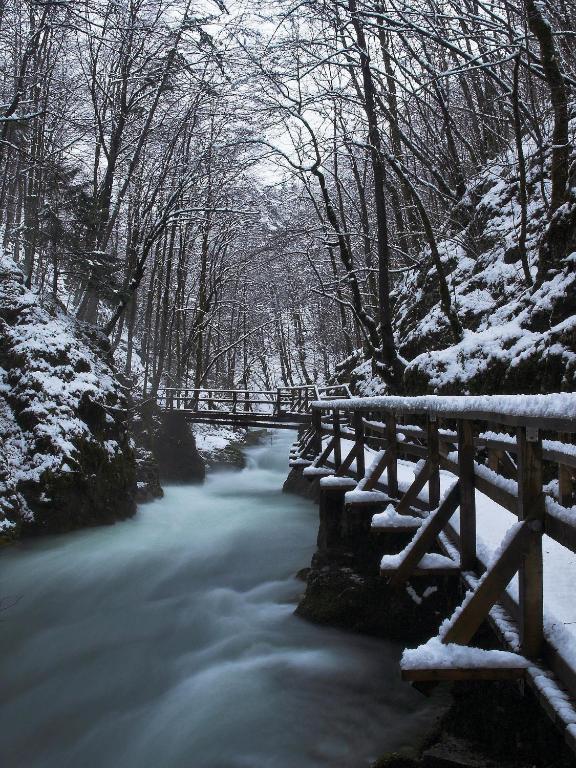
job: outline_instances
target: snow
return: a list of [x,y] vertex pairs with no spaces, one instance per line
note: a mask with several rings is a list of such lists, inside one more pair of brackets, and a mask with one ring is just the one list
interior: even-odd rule
[[483,668],[526,668],[530,666],[528,661],[518,654],[499,650],[487,650],[454,644],[444,644],[439,637],[433,637],[424,644],[414,649],[406,649],[403,653],[400,666],[403,670],[426,669]]
[[[424,570],[428,569],[447,568],[456,568],[458,563],[448,557],[439,553],[425,553],[419,562],[417,567]],[[388,570],[393,571],[398,569],[411,548],[410,545],[404,550],[397,554],[384,556],[381,561],[380,568],[384,571]]]
[[[519,420],[526,419],[551,419],[574,420],[574,428],[576,432],[576,393],[554,393],[542,395],[464,395],[457,396],[447,395],[428,395],[415,397],[388,396],[353,398],[346,400],[334,400],[330,405],[335,408],[359,409],[365,411],[387,410],[398,413],[429,413],[455,417],[472,413],[485,415],[493,420],[495,416],[512,416]],[[325,403],[314,401],[313,406],[326,407]]]
[[345,496],[345,503],[386,503],[390,501],[390,497],[383,492],[378,490],[366,491],[360,488],[355,489],[347,492]]
[[320,486],[323,488],[348,489],[356,486],[356,481],[351,478],[343,476],[328,476],[330,477],[325,477],[320,480]]
[[303,476],[308,477],[322,477],[327,475],[332,474],[333,470],[331,470],[325,467],[310,466],[303,469]]
[[406,584],[406,592],[417,605],[421,605],[426,599],[437,592],[438,588],[434,586],[429,586],[424,589],[422,595],[418,595],[415,588],[410,584]]
[[213,424],[195,424],[193,429],[196,445],[201,455],[205,458],[212,457],[226,449],[230,444],[239,442],[245,434],[245,430],[236,430],[230,427]]
[[383,512],[373,515],[371,524],[373,528],[417,528],[421,526],[422,522],[422,518],[415,517],[407,514],[398,514],[392,504],[389,504],[387,508]]

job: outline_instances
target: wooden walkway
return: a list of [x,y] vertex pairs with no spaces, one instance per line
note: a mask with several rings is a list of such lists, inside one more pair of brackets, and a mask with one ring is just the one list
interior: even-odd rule
[[351,397],[347,384],[331,386],[320,386],[310,385],[294,387],[285,387],[269,390],[167,388],[159,390],[157,401],[162,410],[181,414],[183,418],[193,423],[215,424],[237,427],[254,427],[297,430],[310,425],[312,417],[311,405],[313,401],[329,402],[333,400]]
[[[568,743],[576,751],[576,635],[566,618],[547,632],[549,601],[556,605],[565,590],[565,603],[574,604],[573,592],[576,582],[566,585],[566,562],[576,571],[576,505],[574,482],[576,467],[576,417],[569,418],[536,395],[515,402],[525,404],[524,411],[503,398],[370,398],[311,403],[312,423],[293,446],[289,465],[311,481],[319,481],[320,493],[341,493],[344,506],[362,506],[372,521],[372,535],[412,533],[411,541],[399,555],[382,556],[381,576],[402,589],[408,581],[455,573],[463,582],[467,594],[461,606],[443,622],[438,638],[431,640],[433,653],[426,655],[426,648],[404,654],[402,668],[403,679],[425,686],[443,680],[518,679],[531,685],[548,714],[563,732]],[[467,648],[484,620],[489,620],[507,654]],[[491,556],[486,556],[483,525],[491,541]],[[572,414],[576,414],[576,395],[565,396],[574,399]],[[518,591],[508,586],[517,577]]]
[[[402,678],[422,687],[449,680],[513,679],[530,685],[572,749],[576,750],[576,621],[565,620],[566,605],[576,608],[573,592],[576,581],[576,499],[573,488],[576,469],[576,395],[560,396],[570,399],[568,409],[558,408],[557,396],[509,397],[351,398],[347,384],[330,387],[307,386],[254,391],[169,388],[159,391],[158,402],[164,411],[176,413],[193,423],[299,430],[299,437],[291,450],[290,467],[311,481],[319,482],[320,493],[341,494],[344,507],[359,507],[372,519],[371,535],[411,533],[411,541],[399,555],[382,555],[381,577],[403,589],[409,580],[451,575],[461,580],[467,593],[462,605],[442,623],[439,635],[419,649],[405,653],[402,664]],[[499,653],[469,647],[484,620],[489,621],[505,651]]]

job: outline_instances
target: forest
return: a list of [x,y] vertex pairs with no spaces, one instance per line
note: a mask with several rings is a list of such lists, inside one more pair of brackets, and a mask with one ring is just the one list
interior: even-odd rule
[[[573,269],[576,223],[571,90],[576,76],[575,7],[570,1],[410,0],[203,3],[158,0],[25,2],[7,0],[0,15],[2,116],[0,215],[4,254],[22,269],[26,285],[41,298],[107,335],[120,369],[144,397],[164,386],[280,386],[357,377],[366,392],[487,391],[496,384],[507,391],[571,389],[574,380]],[[538,347],[539,373],[528,365],[529,347]]]

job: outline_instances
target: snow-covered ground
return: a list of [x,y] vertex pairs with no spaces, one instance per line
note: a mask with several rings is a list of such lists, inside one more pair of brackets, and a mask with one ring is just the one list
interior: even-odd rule
[[220,454],[232,445],[240,442],[246,437],[246,430],[242,429],[233,429],[232,427],[207,424],[194,424],[193,429],[197,447],[202,457],[210,461],[217,459]]

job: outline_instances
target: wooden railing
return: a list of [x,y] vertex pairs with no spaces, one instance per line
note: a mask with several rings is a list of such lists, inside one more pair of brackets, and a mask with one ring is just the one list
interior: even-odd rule
[[[556,693],[575,717],[576,711],[566,700],[566,690],[576,697],[576,670],[561,648],[546,636],[544,629],[543,535],[548,536],[567,550],[576,554],[576,499],[573,488],[576,469],[576,394],[508,400],[504,398],[371,398],[312,403],[312,425],[294,446],[290,465],[302,468],[305,476],[321,479],[321,488],[343,488],[349,505],[366,503],[367,510],[387,507],[394,519],[373,531],[417,532],[399,557],[383,557],[381,575],[397,586],[416,576],[438,576],[457,572],[472,592],[447,623],[440,639],[445,646],[468,644],[484,620],[490,618],[503,643],[520,656],[518,665],[503,669],[492,664],[403,670],[404,678],[413,681],[517,677],[530,678],[539,691],[543,674],[551,679],[550,670],[557,675]],[[516,518],[491,563],[479,558],[477,508],[478,491]],[[399,490],[398,469],[411,460],[415,479]],[[518,601],[512,599],[506,588],[516,573],[519,579]],[[449,524],[455,510],[460,509],[459,526]],[[422,491],[427,487],[428,504],[422,504]],[[414,514],[423,519],[415,529]],[[347,484],[330,478],[350,478]],[[390,500],[396,509],[390,512]]]
[[181,411],[198,420],[217,421],[222,422],[227,419],[254,423],[259,419],[288,421],[297,417],[295,423],[304,423],[310,421],[311,405],[313,401],[328,401],[350,397],[348,384],[328,386],[307,385],[294,387],[280,387],[273,390],[221,389],[197,388],[165,388],[158,391],[157,400],[160,407],[166,411]]

